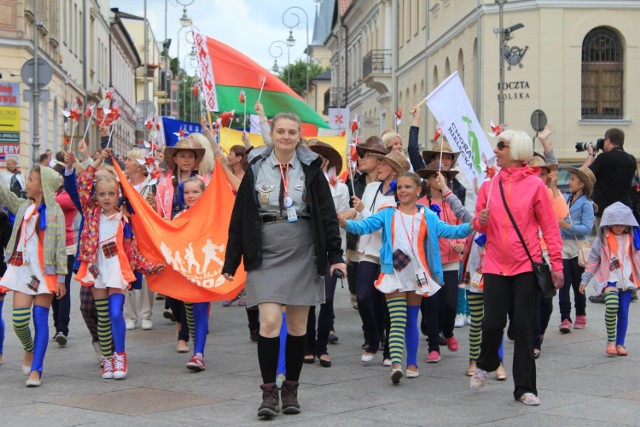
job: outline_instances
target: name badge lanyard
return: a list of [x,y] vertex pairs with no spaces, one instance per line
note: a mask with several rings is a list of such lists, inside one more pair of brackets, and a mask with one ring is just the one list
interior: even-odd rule
[[287,169],[283,169],[283,165],[279,162],[279,167],[281,174],[282,182],[284,187],[285,195],[284,201],[284,205],[286,208],[290,208],[293,204],[293,200],[292,199],[289,195],[288,188],[288,175],[289,163],[287,163],[286,168]]
[[[21,238],[23,247],[22,256],[22,260],[24,265],[28,265],[30,262],[27,246],[30,239],[35,235],[36,231],[36,227],[34,225],[34,230],[28,236],[27,233],[26,226],[21,228]],[[25,222],[28,223],[33,220],[35,221],[38,217],[37,212],[37,207],[29,215],[24,218]]]
[[[426,272],[420,270],[419,264],[419,260],[415,252],[414,246],[415,228],[415,214],[412,215],[412,221],[411,234],[410,236],[404,220],[404,215],[400,210],[400,216],[403,227],[411,248],[411,252],[413,257],[414,265],[414,270],[416,277],[417,282],[419,285],[423,282],[427,282]],[[424,279],[420,277],[420,274],[424,275]]]

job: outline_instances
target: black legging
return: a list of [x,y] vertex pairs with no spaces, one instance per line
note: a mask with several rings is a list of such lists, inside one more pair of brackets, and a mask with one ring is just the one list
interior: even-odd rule
[[166,297],[167,302],[172,311],[177,323],[181,325],[180,329],[178,333],[178,340],[189,341],[189,330],[185,311],[183,302],[174,298]]

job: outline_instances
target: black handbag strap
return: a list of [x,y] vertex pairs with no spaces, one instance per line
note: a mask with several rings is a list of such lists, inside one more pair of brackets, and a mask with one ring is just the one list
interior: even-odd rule
[[534,263],[534,261],[523,238],[515,221],[511,213],[506,201],[503,189],[502,183],[502,179],[499,179],[499,187],[502,200],[507,214],[525,250],[527,255],[532,263]]

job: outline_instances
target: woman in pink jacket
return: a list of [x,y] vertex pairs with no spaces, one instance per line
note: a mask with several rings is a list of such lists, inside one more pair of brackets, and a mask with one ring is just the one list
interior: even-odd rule
[[477,200],[475,226],[478,231],[487,235],[487,245],[482,267],[484,277],[485,315],[482,326],[482,342],[476,370],[470,381],[471,389],[480,389],[486,381],[488,372],[496,370],[501,362],[497,352],[501,343],[509,305],[513,304],[513,315],[515,340],[513,365],[514,397],[526,405],[539,405],[540,401],[537,396],[535,359],[533,353],[533,334],[535,318],[535,304],[539,291],[534,278],[532,264],[507,213],[501,193],[503,189],[505,200],[532,257],[538,263],[542,258],[539,235],[541,229],[547,245],[554,283],[560,288],[563,283],[562,258],[561,253],[562,243],[556,218],[544,182],[535,175],[526,163],[533,155],[532,139],[524,131],[508,130],[501,134],[494,152],[500,172],[481,187]]

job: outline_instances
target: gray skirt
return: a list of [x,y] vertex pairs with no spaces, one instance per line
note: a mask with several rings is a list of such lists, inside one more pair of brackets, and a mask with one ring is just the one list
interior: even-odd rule
[[324,303],[324,284],[322,277],[318,275],[316,258],[312,234],[311,221],[304,219],[300,219],[296,222],[290,223],[285,221],[266,223],[262,225],[262,263],[260,267],[247,273],[246,285],[247,305],[252,306],[267,302],[294,305],[314,305]]

